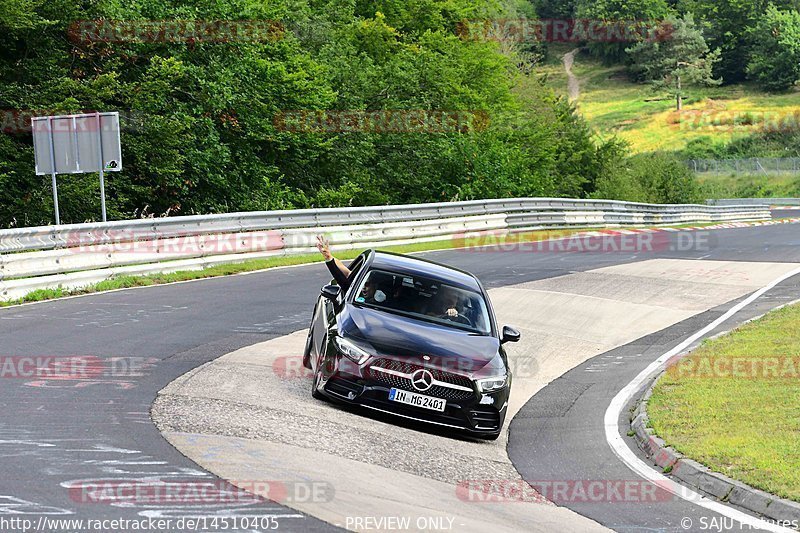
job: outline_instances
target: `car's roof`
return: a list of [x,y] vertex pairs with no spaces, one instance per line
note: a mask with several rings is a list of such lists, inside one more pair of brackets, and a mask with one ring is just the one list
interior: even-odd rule
[[479,282],[472,274],[455,268],[420,258],[380,251],[375,251],[372,262],[372,268],[413,275],[421,275],[433,279],[479,292],[482,292]]

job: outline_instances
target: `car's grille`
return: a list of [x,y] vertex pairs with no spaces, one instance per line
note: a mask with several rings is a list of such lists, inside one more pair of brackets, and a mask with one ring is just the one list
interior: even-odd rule
[[499,429],[500,419],[500,414],[495,408],[476,408],[469,411],[470,417],[476,429]]
[[474,396],[472,381],[468,378],[437,369],[425,367],[407,362],[384,359],[378,359],[371,366],[370,377],[393,387],[414,392],[420,392],[413,387],[410,379],[379,371],[374,368],[382,368],[405,374],[411,374],[417,370],[425,368],[429,371],[437,381],[468,388],[469,391],[456,389],[438,385],[434,385],[423,394],[448,400],[464,400]]
[[436,380],[468,388],[473,389],[472,381],[467,377],[444,371],[440,369],[427,367],[412,363],[401,361],[385,359],[377,359],[371,366],[376,366],[389,369],[408,374],[411,374],[417,370],[425,368],[431,373]]

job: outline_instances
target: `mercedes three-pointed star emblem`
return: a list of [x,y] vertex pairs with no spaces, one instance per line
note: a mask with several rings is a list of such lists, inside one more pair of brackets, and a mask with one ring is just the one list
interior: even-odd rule
[[425,369],[419,369],[412,374],[412,384],[415,389],[422,392],[426,391],[432,387],[433,383],[433,378],[432,373]]

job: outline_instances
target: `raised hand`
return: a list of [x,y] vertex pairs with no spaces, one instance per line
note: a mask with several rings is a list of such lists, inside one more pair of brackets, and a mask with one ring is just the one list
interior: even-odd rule
[[333,257],[330,251],[329,241],[322,233],[317,236],[317,243],[316,245],[318,249],[323,256],[325,261],[329,261]]

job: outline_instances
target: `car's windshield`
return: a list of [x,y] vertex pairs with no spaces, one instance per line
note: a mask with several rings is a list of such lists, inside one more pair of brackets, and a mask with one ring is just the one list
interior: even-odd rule
[[355,293],[354,301],[359,304],[402,314],[414,318],[483,334],[491,334],[491,327],[487,306],[482,294],[421,276],[395,273],[381,270],[370,270]]

